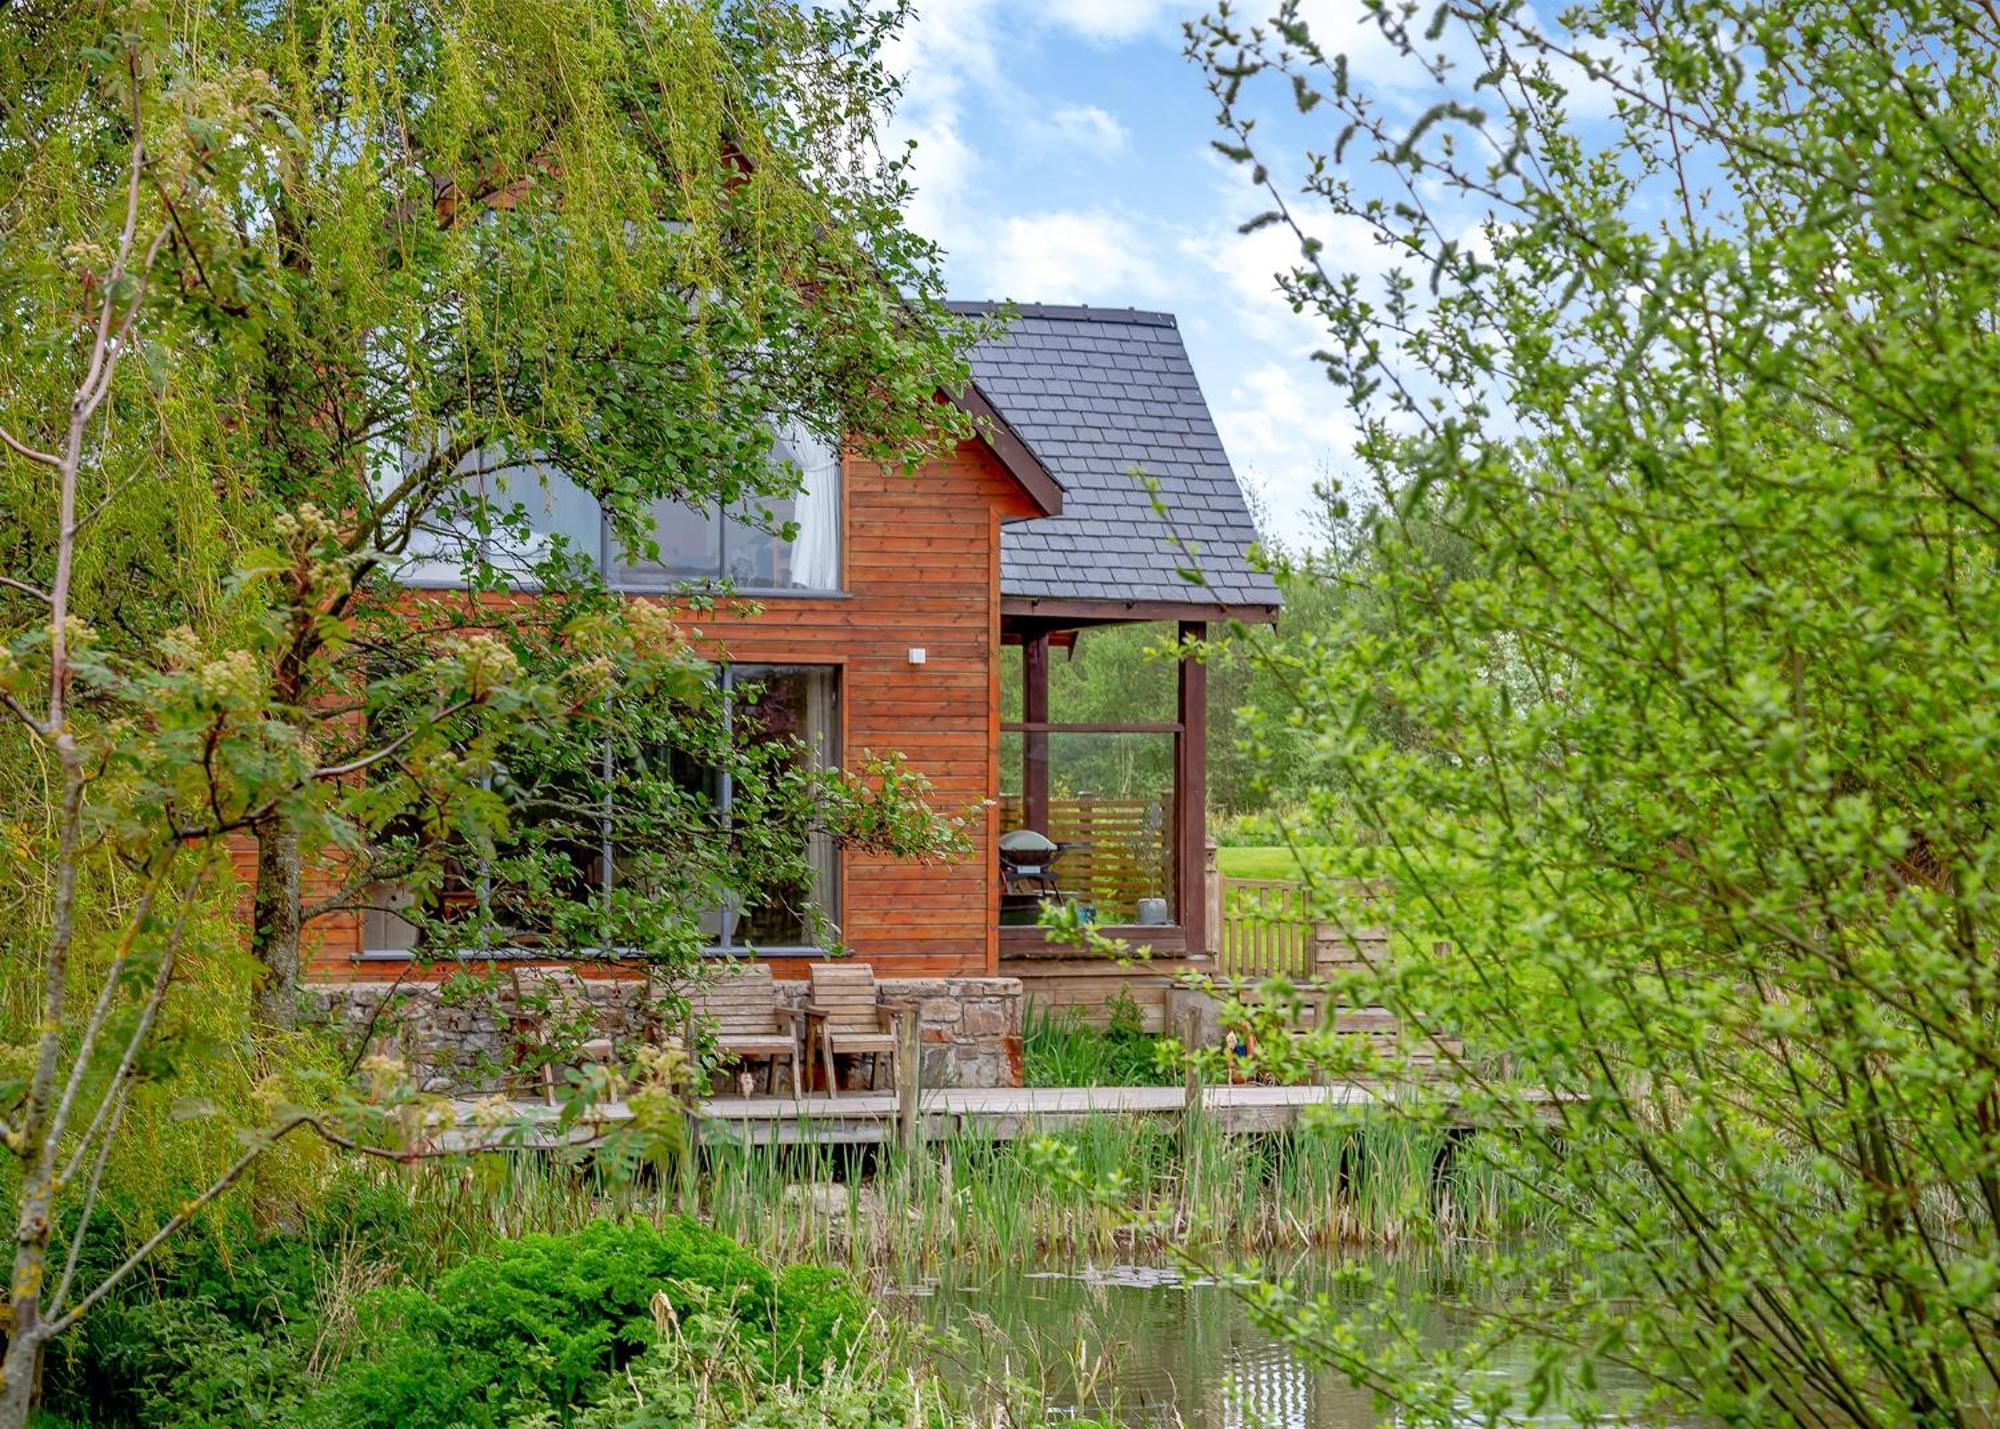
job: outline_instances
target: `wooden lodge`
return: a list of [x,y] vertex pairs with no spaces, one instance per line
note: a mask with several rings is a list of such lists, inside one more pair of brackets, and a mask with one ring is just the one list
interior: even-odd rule
[[[955,865],[916,867],[844,850],[825,850],[813,898],[847,950],[884,980],[1022,980],[1029,998],[1098,1005],[1135,975],[1049,946],[1033,918],[1044,897],[1080,902],[1104,931],[1150,946],[1156,960],[1143,981],[1155,985],[1214,947],[1204,883],[1207,696],[1202,662],[1181,660],[1173,709],[1137,712],[1130,723],[1073,724],[1050,706],[1050,668],[1086,631],[1143,622],[1192,643],[1219,621],[1273,622],[1279,609],[1275,585],[1247,559],[1256,532],[1171,314],[1029,306],[974,355],[974,386],[959,398],[978,434],[911,478],[787,434],[808,483],[788,512],[801,534],[789,544],[711,510],[662,514],[657,563],[605,567],[633,599],[666,599],[705,579],[726,579],[762,606],[755,616],[719,610],[699,621],[709,652],[725,669],[754,675],[790,731],[830,760],[895,749],[933,782],[938,807],[985,811],[974,852]],[[311,979],[331,998],[405,977],[411,951],[393,913],[331,915],[319,922]],[[718,956],[754,951],[783,986],[797,984],[826,950],[783,920],[751,926],[720,912],[705,926]],[[1114,788],[1098,775],[1108,741],[1143,751],[1148,776]],[[588,541],[590,515],[558,491],[549,499],[551,531]],[[449,579],[417,562],[405,575],[416,584]],[[1018,691],[1019,709],[1003,711],[1003,684]]]

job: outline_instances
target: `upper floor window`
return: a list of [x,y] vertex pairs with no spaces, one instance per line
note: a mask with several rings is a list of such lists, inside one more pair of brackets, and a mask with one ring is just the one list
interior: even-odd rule
[[[719,504],[696,507],[669,501],[657,502],[651,515],[658,557],[615,555],[611,572],[614,585],[644,589],[687,582],[723,581],[745,591],[803,591],[839,589],[841,580],[841,471],[839,450],[802,427],[791,426],[778,434],[771,459],[796,466],[804,479],[800,490],[792,496],[722,509]],[[750,520],[752,509],[768,513],[769,520]],[[780,533],[793,527],[797,532],[789,542]]]
[[[520,583],[532,583],[535,571],[557,548],[589,567],[603,567],[613,588],[644,591],[723,583],[746,593],[837,591],[841,586],[841,456],[837,447],[795,423],[777,433],[770,460],[797,468],[802,486],[789,496],[741,502],[728,509],[663,500],[653,506],[649,536],[654,550],[621,550],[594,498],[559,470],[529,458],[511,460],[490,448],[473,451],[460,463],[458,488],[434,505],[414,535],[399,571],[404,581],[446,585],[462,579],[466,560],[475,552]],[[527,539],[493,519],[518,505],[526,513]]]

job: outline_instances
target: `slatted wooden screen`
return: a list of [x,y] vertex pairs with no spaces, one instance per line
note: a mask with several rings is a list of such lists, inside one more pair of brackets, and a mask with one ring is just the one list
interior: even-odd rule
[[[1173,843],[1170,814],[1161,800],[1071,797],[1050,799],[1047,837],[1070,846],[1055,865],[1055,878],[1063,895],[1096,907],[1100,923],[1121,924],[1135,920],[1140,898],[1166,898],[1171,916],[1174,905]],[[1025,827],[1021,796],[1013,793],[1001,795],[1001,829]]]
[[1264,978],[1282,974],[1296,979],[1313,973],[1314,940],[1304,887],[1286,880],[1221,879],[1222,922],[1217,943],[1219,971],[1225,976]]

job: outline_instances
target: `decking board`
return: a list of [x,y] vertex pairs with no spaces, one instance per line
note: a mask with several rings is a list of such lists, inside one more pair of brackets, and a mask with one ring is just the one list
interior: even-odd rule
[[[926,1142],[963,1136],[1003,1140],[1061,1130],[1097,1116],[1180,1117],[1186,1114],[1185,1091],[1176,1087],[929,1089],[920,1094],[920,1125]],[[832,1097],[817,1092],[796,1100],[786,1096],[721,1096],[702,1103],[700,1121],[703,1138],[747,1144],[869,1145],[893,1140],[898,1102],[895,1093],[855,1091]],[[1308,1112],[1386,1104],[1393,1094],[1369,1082],[1338,1082],[1302,1087],[1216,1086],[1201,1089],[1201,1113],[1226,1135],[1279,1132],[1295,1127]],[[624,1124],[632,1115],[624,1103],[601,1104],[592,1118],[598,1130]],[[555,1112],[539,1103],[521,1103],[516,1111],[528,1121],[554,1120]],[[1448,1125],[1463,1131],[1474,1125],[1468,1117]],[[465,1120],[474,1103],[453,1104]],[[530,1134],[528,1145],[553,1144]],[[586,1141],[594,1130],[569,1138]]]

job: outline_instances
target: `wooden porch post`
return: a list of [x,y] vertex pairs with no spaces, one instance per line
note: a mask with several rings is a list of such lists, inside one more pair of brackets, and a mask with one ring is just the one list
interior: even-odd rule
[[1175,743],[1175,783],[1176,899],[1188,953],[1210,952],[1205,890],[1206,832],[1206,766],[1207,698],[1205,661],[1188,657],[1184,647],[1206,639],[1207,622],[1182,620],[1179,625],[1179,642],[1185,651],[1178,663],[1178,721],[1181,727]]
[[[1024,763],[1023,774],[1023,813],[1026,827],[1046,835],[1048,831],[1050,772],[1050,749],[1048,732],[1031,729],[1023,736]],[[1045,633],[1024,639],[1023,719],[1030,726],[1049,722],[1049,669],[1050,637]]]

